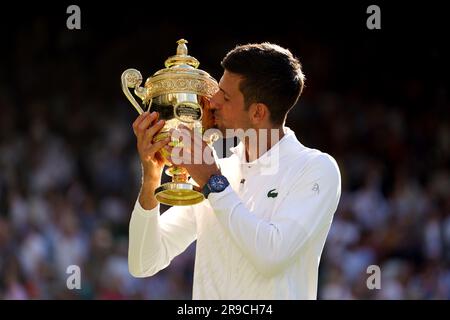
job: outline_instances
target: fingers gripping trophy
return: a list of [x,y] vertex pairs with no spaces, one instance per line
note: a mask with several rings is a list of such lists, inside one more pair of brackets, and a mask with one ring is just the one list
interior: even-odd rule
[[[155,111],[159,113],[159,119],[165,120],[165,125],[154,138],[153,143],[168,138],[171,129],[177,129],[181,124],[189,128],[202,132],[213,126],[208,115],[210,110],[209,100],[218,89],[217,81],[206,72],[198,69],[199,61],[195,58],[188,55],[187,41],[181,38],[178,42],[176,55],[169,57],[165,62],[165,68],[158,71],[146,80],[144,87],[140,87],[143,77],[137,69],[128,69],[124,71],[121,77],[122,90],[138,113],[142,114],[145,110],[151,112]],[[203,194],[195,189],[194,185],[188,182],[189,174],[184,167],[177,165],[172,165],[164,156],[165,149],[160,149],[160,154],[168,168],[165,172],[172,177],[172,181],[161,185],[154,191],[156,199],[163,204],[172,205],[191,205],[196,204],[204,200]],[[142,100],[142,106],[136,100],[129,89],[134,89],[134,94]],[[170,145],[179,147],[182,142],[172,139]],[[208,142],[212,143],[218,137],[210,137]]]

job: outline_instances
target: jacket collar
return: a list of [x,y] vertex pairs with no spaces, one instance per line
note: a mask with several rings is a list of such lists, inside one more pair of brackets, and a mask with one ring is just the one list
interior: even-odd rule
[[251,162],[246,162],[245,151],[245,147],[242,141],[235,147],[230,148],[230,151],[239,158],[241,164],[253,167],[258,167],[263,164],[267,164],[270,160],[271,157],[279,157],[280,159],[284,157],[288,154],[291,149],[292,143],[297,144],[301,144],[296,137],[295,133],[288,126],[283,128],[285,134],[280,140],[261,156],[257,159]]

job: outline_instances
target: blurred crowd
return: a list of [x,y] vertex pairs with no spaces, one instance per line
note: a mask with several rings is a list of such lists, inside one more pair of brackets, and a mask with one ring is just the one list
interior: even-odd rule
[[[129,275],[127,261],[129,219],[140,188],[141,171],[131,125],[137,114],[120,91],[120,73],[126,68],[139,39],[146,32],[137,30],[135,45],[121,33],[102,42],[84,30],[76,37],[66,31],[55,31],[45,18],[33,20],[6,37],[9,49],[1,53],[0,70],[0,299],[191,299],[195,243],[173,260],[170,266],[151,278],[137,279]],[[373,87],[373,82],[341,80],[345,84],[333,82],[329,72],[339,73],[341,63],[354,72],[364,64],[361,57],[373,55],[372,47],[361,45],[358,52],[342,61],[336,48],[308,40],[289,39],[283,35],[281,44],[290,45],[303,61],[307,82],[304,94],[289,116],[287,125],[293,129],[302,143],[329,153],[337,160],[342,174],[342,196],[322,255],[318,294],[319,299],[450,299],[450,179],[449,175],[450,135],[448,111],[450,99],[442,78],[429,79],[415,74],[397,78],[391,75]],[[154,33],[166,33],[168,45],[160,50],[167,53],[138,57],[138,65],[162,68],[164,59],[173,53],[178,34],[162,28]],[[221,45],[205,46],[201,54],[210,57],[215,77],[221,76],[219,62],[231,44],[238,44],[232,37]],[[370,275],[367,271],[369,265],[379,266],[381,273],[381,289],[368,290],[366,281]],[[81,290],[68,290],[69,265],[78,265],[81,271]],[[443,58],[440,51],[429,53],[437,61]]]

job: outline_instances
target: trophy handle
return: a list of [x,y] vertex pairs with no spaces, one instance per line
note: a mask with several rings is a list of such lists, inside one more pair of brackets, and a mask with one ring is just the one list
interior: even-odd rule
[[139,86],[142,82],[142,75],[138,70],[134,69],[127,69],[122,73],[121,78],[121,83],[122,89],[125,95],[134,107],[141,115],[144,111],[140,105],[135,99],[129,90],[129,88],[133,88],[136,95],[141,98],[144,103],[146,99],[146,89]]

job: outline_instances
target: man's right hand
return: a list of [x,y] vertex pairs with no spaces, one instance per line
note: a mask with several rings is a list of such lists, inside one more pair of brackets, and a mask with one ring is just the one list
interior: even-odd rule
[[156,181],[159,183],[161,179],[162,171],[164,167],[164,160],[158,151],[168,143],[170,142],[170,137],[157,142],[153,143],[154,136],[163,128],[165,121],[160,119],[158,122],[159,114],[156,112],[145,112],[137,117],[132,126],[137,139],[137,147],[143,170],[143,176],[144,182],[147,180],[152,182]]

